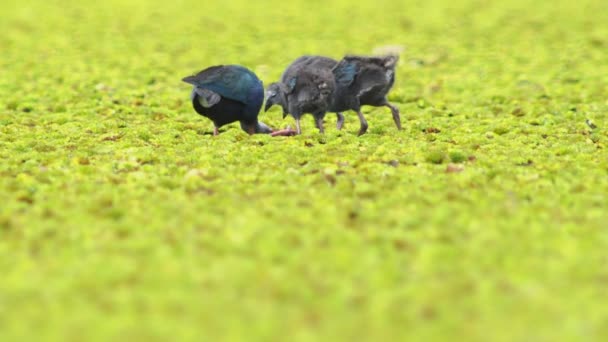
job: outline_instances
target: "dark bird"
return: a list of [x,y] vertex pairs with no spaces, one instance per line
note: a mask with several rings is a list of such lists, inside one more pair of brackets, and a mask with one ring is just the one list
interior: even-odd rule
[[[306,113],[310,113],[314,116],[316,126],[321,133],[324,133],[323,120],[332,103],[335,90],[335,82],[331,69],[337,65],[337,61],[327,57],[319,56],[302,56],[291,63],[283,73],[279,82],[271,83],[267,89],[265,111],[269,109],[274,105],[280,105],[283,110],[283,118],[290,114],[296,119],[296,133],[301,134],[300,117]],[[341,129],[345,119],[341,113],[337,113],[337,128]]]
[[264,99],[264,90],[262,82],[253,72],[242,66],[236,65],[220,65],[207,68],[195,75],[186,77],[182,80],[194,86],[191,95],[192,104],[197,113],[210,119],[214,124],[214,136],[219,134],[219,127],[234,122],[239,121],[242,129],[249,134],[260,133],[272,133],[271,129],[266,125],[258,120],[258,115]]
[[401,127],[399,109],[387,101],[387,95],[395,81],[395,70],[399,57],[391,55],[380,57],[369,57],[349,55],[344,57],[333,69],[336,85],[336,90],[330,111],[339,112],[349,110],[353,110],[357,112],[360,122],[360,130],[358,134],[361,135],[367,131],[368,125],[366,120],[361,111],[361,105],[367,105],[379,107],[384,106],[390,108],[396,126],[400,131]]

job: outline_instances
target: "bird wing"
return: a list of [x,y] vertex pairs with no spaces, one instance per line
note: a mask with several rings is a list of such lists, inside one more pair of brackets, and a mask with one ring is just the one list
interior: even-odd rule
[[343,58],[333,71],[339,86],[348,86],[360,96],[377,88],[381,89],[391,85],[394,81],[395,73],[395,67],[399,57],[390,55],[389,56],[379,57],[351,56],[347,56]]
[[394,72],[391,70],[387,70],[381,69],[375,66],[371,66],[369,67],[364,67],[358,77],[356,86],[353,88],[357,89],[357,95],[361,96],[375,88],[384,88],[390,85],[394,80]]
[[297,103],[303,103],[311,100],[314,96],[309,88],[303,88],[299,90],[297,94]]
[[211,67],[204,70],[195,75],[186,77],[182,80],[199,88],[207,89],[223,97],[247,104],[250,90],[256,82],[262,82],[248,70],[242,67],[230,65],[226,66],[221,65]]
[[[369,69],[383,70],[382,75],[375,75],[370,78],[376,78],[378,82],[383,82],[382,79],[390,80],[394,78],[394,70],[399,57],[394,55],[390,55],[381,57],[367,57],[363,56],[347,55],[333,68],[333,71],[337,85],[341,87],[349,87],[354,83],[357,78],[361,77],[364,72]],[[370,79],[361,83],[368,83],[374,80]],[[367,88],[370,86],[365,86],[363,87]]]
[[327,106],[327,100],[334,91],[335,89],[335,84],[333,75],[329,69],[316,69],[313,67],[306,67],[301,70],[297,77],[297,81],[294,85],[294,89],[291,96],[295,100],[294,104],[305,110],[311,110],[316,111]]
[[287,88],[287,93],[289,94],[293,93],[296,86],[298,77],[296,76],[294,76],[287,79],[285,84]]
[[330,69],[334,67],[338,62],[328,57],[312,55],[304,55],[295,60],[286,68],[281,77],[281,82],[287,86],[288,93],[292,93],[294,90],[298,81],[298,75],[305,69]]
[[337,86],[342,87],[348,87],[354,83],[355,79],[359,71],[359,64],[357,61],[345,58],[344,58],[332,69],[335,79]]

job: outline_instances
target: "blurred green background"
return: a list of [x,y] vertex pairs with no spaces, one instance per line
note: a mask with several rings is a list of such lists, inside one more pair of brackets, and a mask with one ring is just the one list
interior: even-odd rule
[[[4,1],[0,5],[0,340],[224,340],[271,341],[401,340],[536,341],[603,340],[608,337],[608,231],[608,156],[606,149],[608,118],[608,9],[605,1],[382,1],[107,1]],[[347,112],[344,131],[333,129],[334,115],[328,115],[327,134],[318,135],[310,118],[304,119],[304,135],[291,138],[246,135],[235,125],[226,126],[219,137],[211,137],[212,122],[195,114],[189,102],[190,89],[180,78],[214,64],[240,63],[252,69],[269,85],[291,61],[303,54],[321,54],[339,58],[347,53],[372,54],[400,51],[396,85],[388,98],[401,109],[404,130],[397,131],[387,108],[365,108],[370,130],[359,138],[356,114]],[[275,128],[293,123],[275,109],[259,117]]]

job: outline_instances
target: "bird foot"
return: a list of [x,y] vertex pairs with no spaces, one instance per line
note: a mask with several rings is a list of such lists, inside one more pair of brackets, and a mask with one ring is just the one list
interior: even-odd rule
[[368,126],[366,125],[362,126],[361,125],[359,132],[358,131],[358,136],[362,136],[363,135],[367,132]]

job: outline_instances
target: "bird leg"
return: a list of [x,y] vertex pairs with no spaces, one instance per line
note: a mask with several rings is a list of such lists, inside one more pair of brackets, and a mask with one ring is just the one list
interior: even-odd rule
[[218,136],[219,134],[219,128],[216,126],[214,126],[213,136],[214,134],[214,136]]
[[360,121],[360,130],[358,134],[358,136],[365,134],[368,128],[368,124],[360,109],[358,111],[357,109],[357,114]]
[[323,120],[323,116],[315,116],[315,123],[316,127],[320,130],[318,131],[323,134],[324,133]]
[[342,113],[338,112],[337,114],[336,112],[337,118],[336,126],[338,130],[341,130],[343,128],[344,122],[345,121],[344,117]]
[[302,134],[301,133],[300,118],[296,118],[296,134],[298,135]]
[[390,108],[390,109],[392,113],[393,119],[398,130],[402,130],[401,123],[399,109],[395,106],[391,104],[387,101],[385,105],[386,107]]

